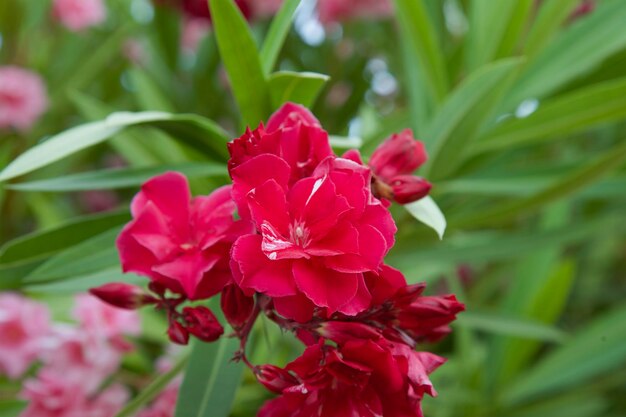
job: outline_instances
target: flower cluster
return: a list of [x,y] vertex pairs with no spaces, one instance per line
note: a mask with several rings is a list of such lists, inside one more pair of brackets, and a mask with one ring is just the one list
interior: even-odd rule
[[15,66],[0,66],[0,130],[10,128],[20,131],[27,131],[34,125],[37,120],[46,110],[48,106],[48,99],[45,84],[39,75],[26,69]]
[[[326,131],[306,108],[288,102],[263,124],[229,143],[228,170],[234,184],[217,189],[208,196],[191,197],[187,181],[180,173],[168,172],[146,182],[131,204],[132,221],[125,226],[117,241],[123,270],[149,277],[149,292],[129,284],[115,283],[92,289],[92,293],[116,307],[131,309],[148,304],[166,312],[169,321],[168,334],[173,343],[186,344],[191,336],[209,342],[218,339],[225,331],[211,310],[200,302],[221,292],[221,309],[242,345],[235,359],[244,361],[264,385],[280,396],[263,407],[259,416],[333,416],[338,414],[370,416],[421,416],[420,403],[423,394],[435,395],[427,375],[444,362],[441,357],[413,350],[421,342],[438,340],[450,331],[448,325],[464,307],[452,296],[423,296],[424,285],[408,285],[402,273],[383,262],[395,241],[396,225],[387,207],[394,202],[403,204],[426,196],[431,185],[411,173],[427,159],[424,148],[408,130],[389,138],[375,151],[366,166],[357,150],[350,150],[342,157],[333,154]],[[253,366],[246,357],[245,348],[250,331],[260,313],[296,335],[307,346],[303,356],[283,368],[272,365]]]
[[[5,293],[0,296],[0,374],[13,379],[27,378],[23,381],[20,397],[28,401],[28,405],[19,417],[61,417],[78,416],[107,417],[115,415],[130,397],[127,388],[120,384],[107,384],[108,379],[119,369],[123,355],[133,348],[124,336],[137,334],[140,330],[137,313],[112,307],[87,294],[77,296],[74,311],[77,325],[52,323],[46,306],[12,293]],[[29,371],[36,367],[35,375]]]
[[55,18],[64,26],[71,31],[77,32],[102,23],[106,18],[107,12],[103,0],[53,0],[53,7],[52,11]]

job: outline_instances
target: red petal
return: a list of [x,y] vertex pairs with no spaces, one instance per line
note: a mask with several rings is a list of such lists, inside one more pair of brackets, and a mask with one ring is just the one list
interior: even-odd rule
[[293,262],[293,275],[299,289],[316,305],[320,307],[327,307],[331,315],[349,301],[353,299],[357,292],[358,288],[358,274],[341,273],[327,268],[320,264],[314,262],[297,260]]

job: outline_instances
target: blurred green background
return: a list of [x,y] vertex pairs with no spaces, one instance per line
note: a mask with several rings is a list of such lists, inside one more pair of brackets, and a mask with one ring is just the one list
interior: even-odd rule
[[[245,125],[256,125],[287,99],[307,104],[334,137],[338,152],[355,143],[367,157],[386,136],[409,126],[426,145],[431,159],[418,173],[433,183],[432,196],[448,220],[443,240],[400,207],[393,210],[399,229],[396,245],[386,262],[402,270],[410,282],[427,281],[430,293],[454,292],[467,306],[449,337],[438,345],[424,347],[450,359],[432,378],[440,397],[425,400],[425,416],[561,417],[626,416],[626,228],[624,205],[626,198],[626,0],[598,0],[587,10],[580,0],[394,0],[395,16],[322,24],[316,17],[314,1],[303,1],[292,20],[297,1],[289,1],[278,18],[251,20],[249,33],[242,19],[231,16],[230,2],[217,0],[226,11],[201,35],[195,48],[181,41],[185,24],[178,10],[142,0],[107,0],[108,19],[98,27],[74,33],[52,21],[48,1],[4,0],[0,1],[0,65],[16,65],[38,72],[46,82],[50,103],[48,111],[29,132],[0,130],[0,168],[32,146],[75,125],[101,120],[114,111],[159,111],[190,116],[160,116],[136,126],[138,120],[129,120],[116,130],[107,125],[77,133],[94,142],[92,147],[84,143],[56,158],[6,179],[0,192],[0,290],[19,290],[50,304],[61,317],[67,296],[101,283],[123,280],[113,241],[121,225],[129,218],[127,203],[145,178],[168,169],[178,169],[190,176],[194,193],[205,193],[227,181],[224,152],[211,140],[240,136]],[[150,382],[154,371],[151,362],[165,346],[165,323],[146,312],[140,350],[125,362],[124,370]],[[254,361],[283,364],[301,351],[294,341],[262,323],[252,349]],[[232,416],[253,416],[268,394],[247,373],[234,401]],[[191,358],[208,372],[216,364],[214,347],[197,346]]]

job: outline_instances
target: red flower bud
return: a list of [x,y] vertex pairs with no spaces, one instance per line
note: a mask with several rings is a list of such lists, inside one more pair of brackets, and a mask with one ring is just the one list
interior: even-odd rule
[[199,339],[206,342],[211,342],[217,340],[225,331],[213,313],[209,308],[202,306],[198,306],[194,307],[185,307],[183,310],[183,317],[187,325],[187,331]]
[[243,292],[237,285],[232,284],[226,286],[222,292],[221,299],[221,307],[228,322],[235,329],[240,329],[246,322],[252,313],[254,306],[254,298],[250,296],[246,296]]
[[257,380],[269,390],[275,393],[280,394],[286,389],[300,384],[299,382],[294,376],[284,369],[269,364],[255,367],[255,373]]
[[189,332],[183,325],[176,321],[171,320],[169,326],[167,333],[171,341],[176,344],[185,345],[188,343],[189,337]]
[[423,143],[414,139],[411,129],[407,129],[398,134],[394,134],[377,147],[370,159],[369,165],[376,176],[380,178],[385,182],[390,182],[391,179],[399,175],[406,175],[412,173],[427,160],[427,154]]
[[89,289],[89,292],[103,301],[113,306],[120,308],[132,310],[148,304],[153,304],[157,302],[155,298],[145,292],[140,288],[136,286],[124,283],[109,283],[98,287]]
[[393,199],[396,203],[403,204],[407,204],[419,200],[424,197],[427,196],[432,187],[430,183],[422,178],[410,175],[401,175],[393,178],[389,185],[392,187]]
[[377,340],[382,336],[377,330],[372,327],[362,323],[352,322],[329,321],[322,324],[318,330],[318,333],[325,338],[329,339],[339,344],[342,344],[348,341],[356,339],[363,340]]

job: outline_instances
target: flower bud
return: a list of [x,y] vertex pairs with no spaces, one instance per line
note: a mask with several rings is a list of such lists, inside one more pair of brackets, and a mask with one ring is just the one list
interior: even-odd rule
[[323,323],[317,331],[322,337],[329,339],[339,344],[342,344],[348,341],[356,339],[363,340],[375,340],[380,338],[381,334],[374,328],[363,323],[351,322],[330,321]]
[[197,306],[195,307],[185,307],[183,310],[183,317],[187,325],[187,331],[202,341],[209,342],[217,340],[225,331],[213,313],[209,308],[202,306]]
[[269,390],[277,394],[281,394],[286,389],[299,384],[299,381],[294,376],[284,369],[275,366],[270,364],[255,367],[254,372],[257,380]]
[[432,187],[430,183],[422,178],[410,175],[401,175],[393,178],[390,183],[392,190],[393,200],[399,204],[407,204],[419,200],[428,195],[428,194]]
[[387,182],[399,175],[406,175],[412,173],[427,160],[427,154],[423,143],[414,139],[412,131],[409,128],[399,133],[393,135],[379,145],[370,158],[369,165],[376,176]]
[[124,283],[109,283],[98,287],[89,289],[89,292],[103,301],[111,305],[119,308],[133,310],[148,304],[153,304],[157,302],[155,298],[145,292],[140,288],[136,286]]
[[252,313],[254,306],[254,298],[250,296],[246,296],[243,292],[237,285],[232,284],[226,286],[222,292],[221,299],[221,307],[228,322],[235,329],[240,329],[246,322]]
[[189,332],[183,325],[176,321],[171,320],[169,326],[167,333],[171,341],[174,343],[182,345],[187,345],[189,338]]

